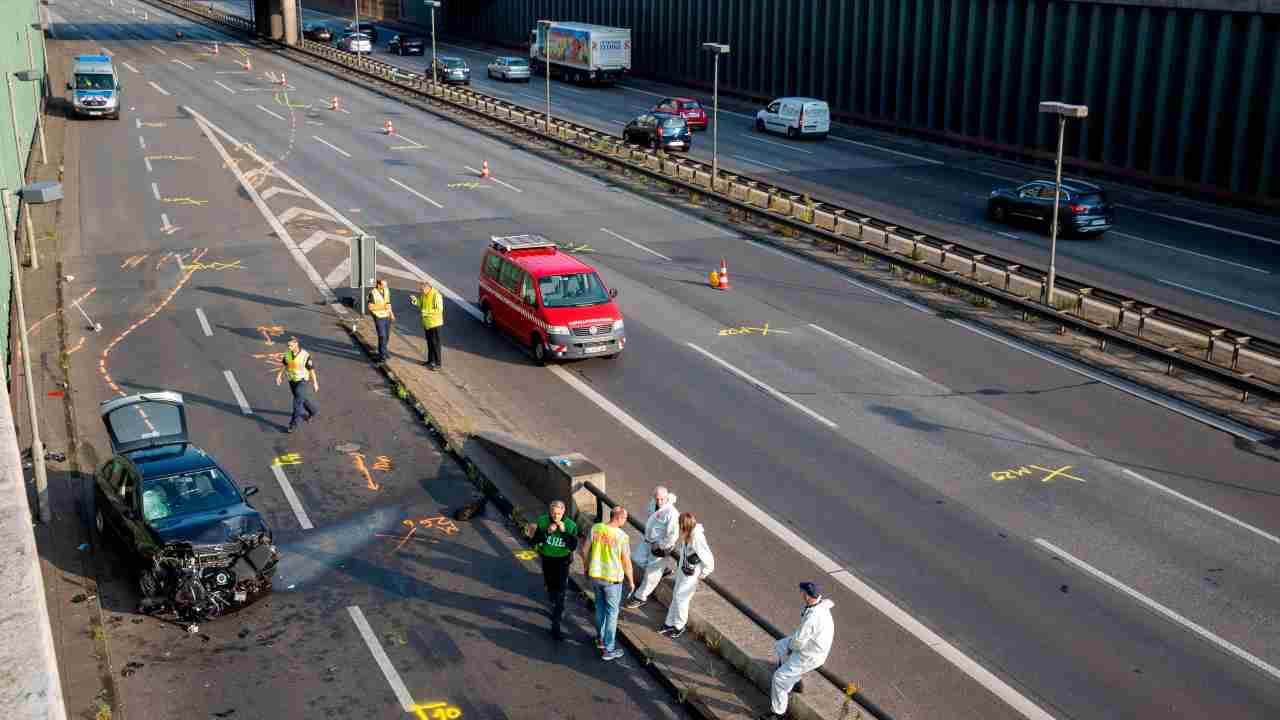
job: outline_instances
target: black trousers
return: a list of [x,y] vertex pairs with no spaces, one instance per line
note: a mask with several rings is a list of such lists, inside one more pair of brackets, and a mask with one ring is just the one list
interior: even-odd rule
[[550,557],[542,554],[541,558],[544,581],[551,606],[552,629],[559,629],[564,611],[566,587],[572,561],[572,555],[561,557]]
[[427,365],[439,367],[442,363],[440,337],[440,326],[424,329],[425,336],[427,344]]
[[379,318],[375,317],[374,319],[378,342],[378,360],[385,360],[387,357],[387,347],[390,329],[390,318]]

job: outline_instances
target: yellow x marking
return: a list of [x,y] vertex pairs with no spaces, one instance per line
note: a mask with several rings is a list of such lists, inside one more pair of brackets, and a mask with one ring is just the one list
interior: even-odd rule
[[209,200],[200,200],[189,197],[164,197],[163,201],[167,203],[197,206],[204,206],[208,204]]
[[772,328],[769,323],[765,323],[763,327],[745,326],[723,329],[718,332],[719,336],[729,336],[759,334],[763,336],[771,334],[790,334],[790,331],[781,330]]
[[468,189],[472,190],[477,189],[483,189],[489,187],[475,181],[449,183],[448,187],[452,189]]
[[1069,465],[1052,470],[1036,465],[1030,465],[1031,468],[1042,471],[1047,474],[1040,480],[1046,483],[1051,482],[1054,478],[1059,477],[1078,481],[1083,483],[1086,482],[1084,479],[1067,473],[1066,471],[1074,469]]

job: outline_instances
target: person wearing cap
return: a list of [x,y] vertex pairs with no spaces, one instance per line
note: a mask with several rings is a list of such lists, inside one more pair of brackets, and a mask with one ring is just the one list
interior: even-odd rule
[[779,666],[772,676],[771,689],[771,711],[760,716],[760,720],[784,718],[789,704],[789,694],[800,682],[803,675],[820,667],[828,657],[834,638],[834,623],[831,614],[832,602],[822,597],[820,586],[813,582],[803,582],[799,584],[804,602],[800,625],[791,635],[776,641],[775,651],[779,659]]
[[276,384],[280,385],[287,375],[293,400],[292,414],[286,432],[293,433],[299,420],[309,422],[316,417],[318,413],[307,395],[307,381],[310,380],[314,389],[318,394],[318,379],[312,358],[309,352],[300,348],[299,339],[295,336],[288,339],[286,352],[282,356],[282,366],[276,377]]
[[421,286],[421,297],[412,297],[410,302],[421,309],[421,316],[427,347],[427,353],[426,366],[433,371],[440,369],[442,363],[441,354],[440,329],[444,323],[444,307],[442,294],[431,285],[429,281],[424,279]]
[[676,507],[676,495],[663,486],[657,486],[648,505],[649,516],[646,522],[643,541],[634,546],[631,563],[642,571],[642,576],[631,598],[625,605],[626,609],[633,610],[642,607],[668,570],[669,561],[679,537],[679,512]]
[[375,281],[375,287],[369,291],[368,308],[374,319],[378,342],[378,362],[385,363],[387,359],[387,348],[391,324],[396,319],[392,306],[390,293],[385,279],[380,278]]

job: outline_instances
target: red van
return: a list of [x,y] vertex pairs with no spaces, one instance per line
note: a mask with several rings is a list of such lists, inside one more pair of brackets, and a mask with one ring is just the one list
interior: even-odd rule
[[536,235],[494,236],[482,262],[479,283],[479,302],[485,326],[503,330],[529,346],[537,363],[542,364],[552,358],[616,357],[624,348],[626,340],[623,318],[613,301],[618,291],[608,289],[592,267],[559,250],[555,243]]

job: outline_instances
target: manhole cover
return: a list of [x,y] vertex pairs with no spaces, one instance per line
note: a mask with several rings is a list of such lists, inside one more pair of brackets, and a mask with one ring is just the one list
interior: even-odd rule
[[360,444],[351,442],[346,442],[342,443],[339,443],[334,446],[334,450],[339,453],[345,453],[358,452],[362,447]]

